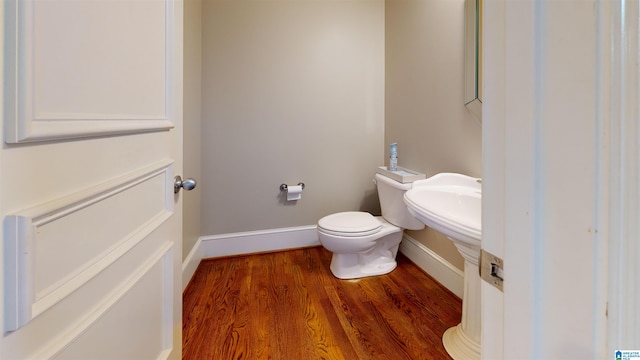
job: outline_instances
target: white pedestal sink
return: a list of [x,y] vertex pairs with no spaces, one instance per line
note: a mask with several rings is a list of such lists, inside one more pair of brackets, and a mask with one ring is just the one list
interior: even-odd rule
[[479,179],[452,173],[441,173],[427,179],[415,181],[412,188],[404,194],[404,200],[411,214],[428,226],[442,233],[452,240],[465,260],[464,265],[464,286],[462,316],[462,320],[460,324],[447,330],[443,336],[443,345],[451,357],[456,360],[467,360],[480,359],[480,339],[481,321],[479,264],[481,232],[481,187]]

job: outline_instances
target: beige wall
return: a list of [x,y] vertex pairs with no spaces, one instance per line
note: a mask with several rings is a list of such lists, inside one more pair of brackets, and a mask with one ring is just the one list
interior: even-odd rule
[[[384,162],[384,0],[338,1],[231,1],[203,0],[202,43],[202,185],[199,189],[202,199],[202,235],[208,235],[315,224],[320,217],[337,211],[360,210],[378,211],[377,198],[372,180],[376,167]],[[278,189],[281,183],[295,184],[301,181],[307,185],[298,203],[284,202]]]
[[183,259],[189,254],[200,235],[200,207],[203,183],[200,170],[201,164],[201,79],[201,0],[185,0],[184,5],[184,63],[183,122],[184,126],[183,133],[183,177],[194,177],[198,182],[198,187],[190,192],[183,192]]
[[[463,107],[463,58],[464,0],[387,1],[371,0],[341,2],[301,1],[203,1],[202,18],[198,17],[200,0],[186,0],[185,34],[198,40],[185,40],[185,131],[201,131],[201,152],[193,157],[202,156],[202,173],[199,177],[199,197],[185,197],[185,207],[202,198],[200,236],[314,224],[318,218],[335,211],[358,210],[378,212],[377,197],[371,179],[376,167],[386,161],[389,142],[399,142],[399,164],[431,175],[448,170],[481,177],[481,125]],[[452,243],[436,231],[409,231],[411,236],[461,268],[462,260]],[[302,199],[296,203],[284,202],[278,190],[280,183],[294,184],[300,181],[306,184]],[[189,51],[189,44],[201,41],[196,29],[202,28],[202,64],[197,60],[198,46]],[[202,97],[202,128],[187,125],[200,117],[199,107],[200,93]],[[195,232],[185,239],[185,256],[195,241]],[[191,176],[185,159],[185,176]],[[187,217],[193,212],[185,208]]]
[[[469,114],[463,104],[464,0],[387,0],[386,5],[386,43],[385,144],[398,141],[399,165],[432,175],[441,172],[457,172],[481,178],[481,124]],[[421,231],[412,231],[407,233],[462,269],[463,261],[450,240],[434,231],[428,229]]]

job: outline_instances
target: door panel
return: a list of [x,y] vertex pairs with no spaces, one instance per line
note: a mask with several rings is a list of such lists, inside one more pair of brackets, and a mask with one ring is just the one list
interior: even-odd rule
[[90,1],[47,0],[34,2],[18,0],[2,2],[4,26],[0,29],[5,44],[2,59],[3,126],[0,131],[5,142],[0,150],[1,267],[0,288],[2,292],[0,354],[1,359],[124,359],[181,358],[181,197],[173,192],[173,176],[181,172],[182,50],[182,2],[169,0],[127,1],[112,0]]
[[154,229],[165,221],[173,212],[172,178],[170,174],[170,162],[164,161],[154,166],[128,174],[120,178],[16,214],[5,216],[5,269],[14,271],[16,276],[7,279],[5,296],[16,301],[4,305],[8,315],[5,321],[5,330],[15,330],[76,290],[140,242]]
[[8,35],[5,39],[10,56],[6,57],[8,87],[6,95],[10,105],[6,109],[6,141],[10,143],[162,129],[172,127],[172,119],[169,113],[172,105],[171,91],[175,85],[172,71],[174,43],[174,4],[171,0],[133,1],[108,0],[94,1],[30,1],[17,0],[4,2],[7,15]]
[[[145,359],[166,358],[167,353],[172,350],[172,323],[168,320],[172,313],[172,297],[171,288],[164,285],[172,283],[171,265],[174,259],[173,245],[165,242],[160,248],[155,240],[149,239],[133,252],[122,257],[115,263],[86,284],[75,293],[67,297],[20,329],[5,336],[3,359],[37,359],[62,358],[89,359]],[[10,355],[7,350],[20,350]],[[144,353],[143,357],[137,356]]]
[[[73,346],[62,349],[54,355],[56,359],[81,359],[86,358],[86,354],[91,354],[93,359],[148,359],[165,358],[171,349],[171,328],[172,322],[165,319],[166,308],[171,306],[170,302],[158,301],[162,299],[170,300],[171,296],[161,284],[171,280],[163,278],[171,273],[171,265],[173,261],[173,254],[172,247],[162,247],[136,275],[141,276],[130,280],[123,289],[111,298],[115,301],[105,303],[93,322],[87,327],[80,326],[71,333]],[[133,322],[128,320],[131,308],[137,309],[136,314],[139,321]],[[129,324],[118,332],[114,332],[109,329],[119,328],[123,322]]]

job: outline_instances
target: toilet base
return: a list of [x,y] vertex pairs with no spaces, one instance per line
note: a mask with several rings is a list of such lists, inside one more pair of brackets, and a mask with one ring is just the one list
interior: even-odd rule
[[393,257],[379,256],[373,258],[364,254],[343,254],[333,253],[330,269],[334,276],[341,279],[353,279],[371,276],[383,275],[391,272],[397,267],[397,263],[395,259],[395,253]]
[[379,232],[363,237],[343,237],[327,234],[319,231],[319,241],[328,250],[333,252],[330,269],[334,276],[341,279],[353,279],[386,274],[392,271],[397,267],[396,256],[403,234],[403,229],[389,223],[382,218],[377,217],[383,227]]

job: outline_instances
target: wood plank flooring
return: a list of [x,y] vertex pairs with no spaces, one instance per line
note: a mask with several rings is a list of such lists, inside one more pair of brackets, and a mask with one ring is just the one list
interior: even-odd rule
[[398,255],[398,268],[390,274],[354,280],[341,280],[333,277],[329,269],[331,254],[320,246],[290,251],[207,260],[202,261],[183,295],[183,360],[269,359],[298,360],[323,359],[425,359],[429,360],[450,359],[442,346],[441,337],[446,329],[461,322],[461,300],[427,275],[402,255]]

